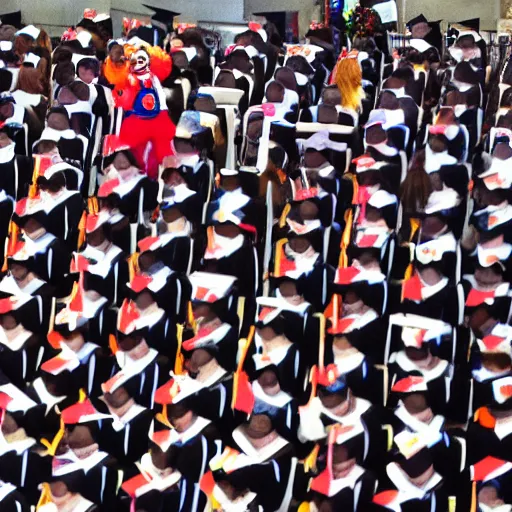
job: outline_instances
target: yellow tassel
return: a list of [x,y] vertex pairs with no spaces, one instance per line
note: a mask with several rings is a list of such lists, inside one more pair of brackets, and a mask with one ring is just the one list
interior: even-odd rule
[[[324,367],[325,340],[326,320],[325,316],[322,313],[318,313],[314,315],[319,319],[319,355],[318,353],[319,361],[319,368],[322,370]],[[335,312],[335,318],[339,315]],[[332,298],[334,299],[337,295]]]
[[449,496],[448,499],[448,512],[456,512],[456,496]]
[[63,437],[65,432],[65,426],[63,420],[61,416],[59,430],[56,434],[49,447],[48,452],[49,455],[54,456],[57,450],[57,448]]
[[38,510],[45,505],[52,502],[52,499],[50,489],[50,485],[47,483],[43,483],[42,486],[42,492],[36,507],[36,511]]
[[90,197],[88,200],[88,210],[89,214],[96,214],[99,212],[99,208],[98,201],[96,197]]
[[131,281],[139,270],[138,262],[138,258],[139,254],[137,253],[133,253],[128,259],[129,276],[130,280]]
[[78,403],[83,403],[86,401],[87,397],[87,395],[85,389],[81,388],[79,391],[79,396]]
[[282,258],[283,256],[284,249],[284,245],[288,242],[288,238],[283,238],[276,243],[275,261],[274,268],[274,276],[277,277],[281,277],[280,271]]
[[353,215],[353,211],[350,207],[345,213],[345,227],[342,235],[340,256],[338,264],[339,268],[347,268],[348,264],[347,248],[349,247],[351,241],[352,233]]
[[177,347],[175,363],[174,372],[177,376],[183,374],[184,368],[184,360],[182,352],[181,352],[183,337],[184,326],[181,324],[177,324],[176,328],[177,330]]
[[419,219],[411,218],[410,221],[410,225],[411,231],[409,241],[410,242],[412,241],[417,231],[420,227],[421,223]]
[[472,495],[470,512],[476,512],[477,508],[477,497],[476,486],[476,482],[475,480],[472,484]]
[[356,174],[352,174],[353,193],[352,204],[354,205],[358,204],[359,192],[359,185],[358,183]]
[[197,323],[194,317],[193,313],[192,302],[190,301],[188,302],[187,315],[187,322],[189,327],[196,333],[197,329]]
[[239,319],[240,325],[242,325],[243,324],[245,308],[245,297],[241,296],[238,298],[237,309],[237,315]]
[[34,158],[34,166],[32,178],[32,183],[29,189],[29,193],[28,198],[32,198],[36,197],[38,191],[37,184],[37,179],[39,176],[40,167],[41,161],[41,156],[39,155],[35,155]]
[[292,204],[288,203],[284,206],[282,213],[280,217],[279,223],[279,227],[282,228],[286,225],[286,220],[289,213],[291,209],[291,205]]
[[411,263],[410,262],[406,269],[404,276],[404,280],[407,280],[411,278],[413,274],[414,268],[413,264]]
[[168,418],[167,406],[168,405],[164,404],[162,409],[162,413],[157,413],[155,416],[156,419],[167,427],[172,429],[172,425]]
[[308,502],[302,502],[297,511],[298,512],[310,512],[310,503]]
[[113,355],[117,354],[118,348],[116,337],[114,334],[110,334],[109,337],[109,347]]
[[320,444],[316,444],[312,451],[311,452],[304,461],[304,470],[305,472],[309,472],[316,469],[316,464],[320,448]]

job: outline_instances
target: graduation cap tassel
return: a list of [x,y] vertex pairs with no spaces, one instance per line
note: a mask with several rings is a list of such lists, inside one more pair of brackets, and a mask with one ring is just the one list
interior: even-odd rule
[[37,194],[38,190],[37,185],[37,179],[39,175],[41,163],[41,158],[39,155],[35,155],[34,158],[34,166],[32,178],[32,182],[30,186],[29,191],[28,197],[30,198],[34,198]]
[[280,217],[279,223],[279,227],[282,228],[286,225],[286,220],[291,209],[291,205],[292,204],[288,203],[284,206],[282,213]]
[[280,271],[282,258],[283,256],[284,246],[288,241],[288,239],[280,239],[276,244],[275,260],[274,269],[274,273],[275,277],[281,277]]
[[415,235],[421,224],[419,219],[413,218],[411,218],[410,221],[410,227],[411,231],[409,239],[409,242],[411,242]]
[[[320,370],[323,371],[324,367],[325,345],[325,334],[326,320],[325,316],[321,313],[316,313],[318,314],[313,315],[319,319],[319,341],[318,362]],[[333,317],[337,318],[336,302],[334,302],[334,298],[338,295],[335,294],[333,298],[333,305],[334,313]]]
[[347,247],[349,246],[351,239],[352,232],[353,214],[353,210],[350,208],[345,214],[345,227],[342,235],[340,257],[338,266],[341,268],[346,268],[348,265]]
[[77,250],[81,250],[80,249],[84,243],[86,238],[86,219],[87,215],[85,211],[84,211],[81,217],[78,227],[79,233],[78,237]]
[[197,324],[196,322],[193,314],[192,303],[191,301],[188,302],[187,317],[187,323],[193,330],[195,334],[197,329]]
[[133,253],[128,259],[128,262],[129,276],[131,282],[138,271],[138,258],[139,254],[137,253]]
[[95,197],[90,197],[87,201],[87,209],[91,215],[96,215],[99,211],[98,203],[98,199]]
[[8,267],[7,261],[8,257],[13,255],[15,250],[16,245],[18,241],[19,229],[18,225],[11,220],[9,224],[8,232],[8,236],[6,242],[5,257],[3,266],[2,271],[7,271]]
[[174,368],[174,372],[177,376],[183,374],[183,370],[184,364],[182,350],[183,335],[184,327],[182,324],[177,324],[176,328],[177,330],[177,348]]
[[110,334],[109,337],[109,347],[113,355],[114,355],[117,353],[118,349],[117,341],[115,336],[114,334]]
[[36,506],[36,511],[38,510],[45,505],[52,502],[50,487],[48,483],[43,483],[42,486],[42,490],[41,495],[38,502]]
[[472,490],[471,505],[470,512],[476,512],[477,510],[477,482],[473,480],[472,485]]

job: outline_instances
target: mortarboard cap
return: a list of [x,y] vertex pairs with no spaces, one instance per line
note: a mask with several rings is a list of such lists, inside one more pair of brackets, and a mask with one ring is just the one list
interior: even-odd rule
[[35,40],[37,39],[40,33],[40,29],[37,28],[33,25],[29,25],[17,31],[15,35],[17,36],[22,35],[26,35],[34,39]]
[[17,28],[21,27],[21,10],[17,11],[0,15],[0,21],[2,25],[11,25]]
[[195,272],[189,277],[192,288],[192,293],[191,298],[193,301],[213,303],[226,297],[230,294],[236,282],[236,278],[231,276],[204,272]]
[[463,21],[457,22],[457,25],[460,25],[476,31],[477,32],[481,31],[480,30],[480,18],[471,18],[473,19],[468,19]]
[[151,17],[152,21],[156,22],[155,26],[162,26],[161,28],[166,30],[168,32],[172,32],[174,20],[174,18],[180,15],[181,13],[176,12],[166,9],[160,7],[156,7],[145,4],[143,6],[155,12]]
[[416,16],[406,23],[406,27],[410,30],[416,25],[422,23],[428,23],[428,21],[423,14],[419,14],[421,15]]

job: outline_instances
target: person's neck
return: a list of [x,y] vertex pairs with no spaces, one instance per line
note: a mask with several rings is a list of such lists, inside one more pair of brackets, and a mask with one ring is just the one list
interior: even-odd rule
[[23,279],[19,280],[15,280],[19,288],[22,289],[26,287],[34,278],[35,280],[35,276],[32,272],[28,272],[26,276]]
[[112,414],[116,416],[121,420],[132,407],[134,404],[135,406],[135,401],[131,397],[126,403],[118,407],[115,407],[108,404],[108,408],[111,413]]
[[200,367],[199,372],[196,378],[197,382],[205,382],[221,368],[216,359],[212,359],[211,361]]

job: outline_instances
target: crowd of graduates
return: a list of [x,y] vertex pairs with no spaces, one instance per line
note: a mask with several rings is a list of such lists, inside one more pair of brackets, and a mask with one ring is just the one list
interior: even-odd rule
[[154,27],[126,19],[123,38],[113,39],[109,18],[91,11],[54,46],[40,28],[0,26],[0,468],[0,512],[86,512],[329,512],[340,511],[511,512],[512,506],[512,303],[511,299],[512,75],[507,46],[492,66],[482,36],[471,27],[456,24],[442,40],[422,15],[409,22],[410,37],[402,48],[389,48],[378,13],[364,11],[372,26],[361,26],[337,56],[329,27],[314,25],[303,44],[283,45],[275,26],[251,24],[224,52],[210,47],[207,31],[197,27],[162,30],[162,12]]

